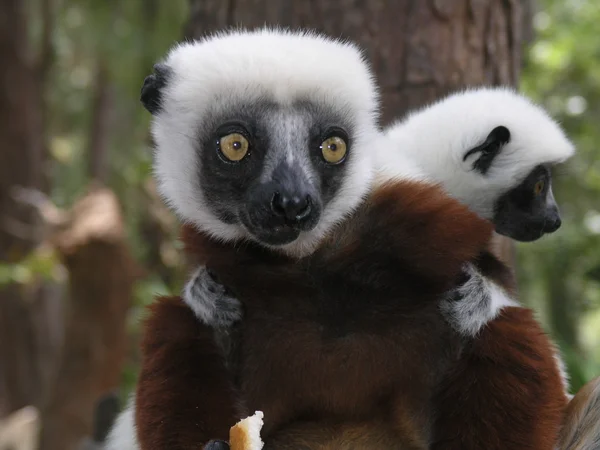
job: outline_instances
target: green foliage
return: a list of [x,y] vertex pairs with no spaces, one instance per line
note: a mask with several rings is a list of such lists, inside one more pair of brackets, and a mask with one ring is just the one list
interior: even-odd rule
[[529,51],[521,86],[523,91],[547,107],[553,116],[559,119],[577,146],[577,155],[566,165],[557,169],[555,175],[555,193],[563,215],[563,226],[557,233],[534,244],[519,245],[519,271],[522,296],[540,312],[540,316],[563,350],[575,391],[584,382],[600,374],[600,291],[599,287],[600,255],[600,150],[597,144],[600,140],[600,39],[597,29],[600,22],[600,3],[594,0],[582,1],[542,0],[534,21],[537,36]]
[[10,284],[30,285],[35,284],[37,280],[59,281],[62,277],[61,266],[54,252],[50,248],[42,247],[28,254],[26,258],[16,263],[0,263],[0,287]]

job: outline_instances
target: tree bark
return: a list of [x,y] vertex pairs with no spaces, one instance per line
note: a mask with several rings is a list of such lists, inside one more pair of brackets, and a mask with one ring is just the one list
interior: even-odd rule
[[[15,186],[20,186],[39,189],[43,187],[43,168],[44,156],[42,102],[38,95],[42,80],[30,53],[24,2],[17,0],[0,0],[0,94],[0,263],[11,264],[21,260],[41,243],[38,237],[9,225],[14,222],[34,226],[36,218],[35,214],[15,201],[12,194]],[[11,412],[31,404],[39,404],[44,386],[43,344],[51,340],[38,325],[35,314],[49,305],[44,301],[43,284],[39,282],[27,287],[14,283],[0,285],[0,418]]]
[[[216,29],[239,24],[251,28],[267,24],[298,28],[313,28],[333,36],[347,37],[359,43],[365,50],[378,78],[382,94],[382,119],[385,124],[450,92],[466,86],[487,85],[516,85],[522,64],[522,48],[525,40],[531,37],[532,0],[404,0],[390,1],[330,0],[287,2],[276,0],[190,0],[191,17],[186,30],[187,37],[196,38]],[[495,246],[498,256],[514,265],[514,246],[509,239],[497,236]]]

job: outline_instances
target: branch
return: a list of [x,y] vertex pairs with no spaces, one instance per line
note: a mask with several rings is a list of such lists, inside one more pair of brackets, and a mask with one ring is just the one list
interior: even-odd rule
[[16,238],[34,242],[40,242],[51,238],[55,235],[57,231],[64,227],[69,221],[69,214],[56,207],[46,194],[36,189],[15,186],[10,190],[10,194],[13,200],[22,206],[32,209],[35,214],[35,218],[32,223],[26,223],[13,217],[3,215],[1,223],[2,229]]
[[27,406],[13,413],[0,422],[0,448],[8,448],[18,450],[35,450],[37,446],[37,438],[40,427],[39,412],[34,406]]
[[49,197],[41,191],[34,189],[16,186],[11,189],[11,197],[17,202],[23,205],[33,208],[37,213],[44,223],[53,227],[58,227],[65,223],[68,219],[68,214],[56,207]]
[[25,241],[39,242],[43,240],[45,232],[42,228],[32,225],[23,222],[13,218],[6,216],[4,216],[1,223],[2,228],[5,232],[18,239]]

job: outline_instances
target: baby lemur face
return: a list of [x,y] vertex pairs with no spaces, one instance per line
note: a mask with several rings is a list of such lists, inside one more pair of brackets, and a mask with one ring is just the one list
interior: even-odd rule
[[[524,174],[514,173],[512,181],[512,187],[502,190],[492,199],[493,203],[491,218],[497,233],[522,242],[529,242],[537,240],[545,234],[553,233],[561,227],[560,213],[552,192],[551,163],[540,163]],[[520,149],[513,141],[509,129],[503,126],[497,126],[489,133],[483,143],[471,149],[465,153],[462,160],[466,160],[475,155],[471,168],[473,172],[484,178],[488,176],[489,171],[496,165],[503,166],[511,166],[506,163],[504,154],[508,154],[509,158]]]
[[500,197],[497,201],[493,220],[498,233],[509,236],[518,241],[527,242],[537,240],[545,234],[554,232],[560,228],[561,222],[559,210],[553,195],[551,183],[551,175],[549,167],[545,165],[539,165],[516,187]]
[[290,105],[281,105],[272,101],[264,100],[253,104],[239,104],[211,117],[210,123],[205,125],[199,139],[202,147],[198,175],[200,188],[204,194],[206,205],[222,223],[241,226],[257,241],[274,246],[284,245],[296,241],[302,232],[309,233],[319,224],[323,211],[329,208],[332,200],[341,194],[340,190],[348,174],[348,167],[354,157],[351,138],[354,134],[352,123],[330,108],[307,101],[298,101]]
[[434,182],[440,182],[446,191],[481,216],[492,221],[498,233],[520,241],[532,241],[557,230],[561,223],[559,211],[552,193],[550,168],[567,160],[574,154],[575,148],[559,125],[548,114],[545,110],[510,88],[487,88],[483,87],[457,92],[433,104],[411,113],[403,120],[389,127],[385,132],[399,152],[404,152],[414,160]]

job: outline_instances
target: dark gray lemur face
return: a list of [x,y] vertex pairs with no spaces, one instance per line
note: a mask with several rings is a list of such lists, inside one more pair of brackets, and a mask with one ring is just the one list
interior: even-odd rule
[[[346,161],[352,157],[351,144],[352,131],[349,123],[343,118],[324,107],[305,102],[285,107],[266,101],[226,108],[227,112],[213,115],[210,122],[202,126],[199,132],[199,150],[200,159],[199,182],[208,206],[217,217],[225,223],[242,225],[257,241],[269,245],[283,245],[293,242],[302,231],[310,231],[318,224],[323,210],[337,194],[346,174]],[[346,144],[346,155],[336,165],[324,159],[321,144],[329,138],[341,138]],[[235,161],[228,159],[224,145],[245,149],[245,156]],[[229,136],[236,136],[237,141],[231,144]]]
[[560,228],[561,222],[559,210],[553,196],[551,182],[551,174],[549,168],[545,165],[539,165],[531,171],[522,183],[499,198],[495,206],[495,212],[493,220],[498,233],[522,242],[535,241],[547,233],[552,233]]

